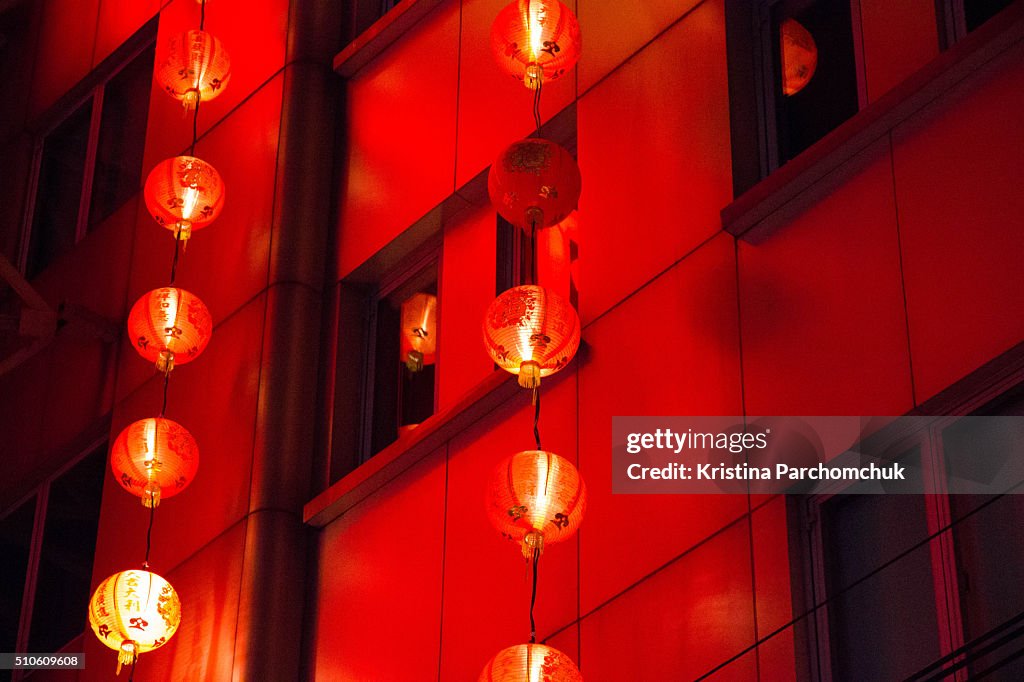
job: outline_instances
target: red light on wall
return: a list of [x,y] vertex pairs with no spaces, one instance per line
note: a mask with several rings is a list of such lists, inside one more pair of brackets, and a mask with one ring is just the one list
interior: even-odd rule
[[572,536],[576,531],[585,512],[587,496],[585,485],[575,466],[563,457],[539,449],[517,453],[503,461],[492,474],[487,501],[488,516],[495,527],[505,537],[522,546],[525,558],[533,558],[535,550],[542,551],[545,544],[560,542]]
[[521,644],[499,651],[484,668],[479,677],[479,682],[582,682],[583,676],[569,657],[556,649],[540,644]]
[[166,373],[171,371],[176,364],[186,364],[200,355],[207,345],[212,334],[213,326],[212,318],[204,303],[192,293],[180,288],[168,287],[153,290],[143,295],[134,305],[128,317],[128,327],[129,337],[136,350],[142,357],[155,363],[159,370]]
[[172,38],[165,61],[158,68],[156,78],[169,95],[182,102],[186,109],[195,108],[199,102],[207,102],[216,98],[227,85],[231,74],[230,57],[218,39],[207,32],[192,29]]
[[543,377],[551,375],[565,367],[574,357],[580,343],[580,324],[575,309],[559,296],[540,286],[526,285],[507,290],[494,300],[486,310],[483,328],[485,347],[495,363],[504,370],[519,376],[519,384],[525,388],[535,388]]
[[538,137],[515,142],[503,151],[491,166],[488,177],[488,190],[491,201],[497,212],[512,224],[525,229],[547,227],[561,222],[577,207],[581,190],[581,177],[579,167],[570,153],[558,144]]
[[172,638],[180,625],[181,607],[179,597],[169,582],[159,575],[143,570],[128,570],[111,575],[97,587],[89,603],[89,623],[98,639],[108,647],[118,651],[118,674],[122,665],[133,665],[139,655],[159,648]]
[[183,426],[169,419],[157,417],[138,420],[122,430],[111,449],[111,465],[115,478],[126,491],[140,498],[145,507],[157,507],[162,499],[172,497],[186,488],[196,475],[199,461],[198,447],[194,438]]
[[809,83],[815,72],[818,59],[818,51],[812,35],[802,24],[788,17],[780,26],[781,59],[783,72],[782,85],[783,93],[787,96],[791,96],[799,92]]
[[577,18],[571,10],[558,0],[515,0],[500,11],[492,26],[491,33],[492,51],[500,67],[514,78],[521,81],[528,87],[535,89],[544,82],[558,79],[577,63],[582,49],[582,38]]
[[219,174],[213,166],[203,160],[190,156],[179,156],[160,162],[148,175],[144,189],[145,202],[150,214],[158,224],[172,231],[182,241],[188,240],[193,230],[198,230],[212,223],[221,212],[225,199],[226,188]]

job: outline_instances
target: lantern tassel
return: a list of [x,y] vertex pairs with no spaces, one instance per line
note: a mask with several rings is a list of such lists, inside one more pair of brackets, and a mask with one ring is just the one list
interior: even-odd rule
[[130,640],[126,640],[122,643],[118,653],[118,662],[116,674],[119,675],[124,665],[134,665],[137,659],[137,649],[134,641]]

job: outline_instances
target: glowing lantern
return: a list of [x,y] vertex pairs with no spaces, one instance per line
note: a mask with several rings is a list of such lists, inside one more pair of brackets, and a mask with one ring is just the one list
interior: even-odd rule
[[168,287],[153,290],[143,295],[134,305],[128,317],[129,336],[137,351],[143,358],[155,362],[158,370],[168,374],[176,364],[185,364],[197,358],[205,348],[212,334],[213,324],[209,311],[200,299],[184,289]]
[[402,303],[401,310],[401,359],[411,371],[419,371],[426,365],[434,364],[437,338],[436,329],[436,317],[437,297],[426,293],[417,293]]
[[207,102],[217,97],[228,83],[231,73],[230,58],[220,41],[209,33],[198,30],[190,30],[171,39],[165,62],[157,69],[157,80],[172,97],[181,101],[186,109],[193,109],[200,102]]
[[551,647],[540,644],[521,644],[501,650],[490,660],[481,673],[478,682],[583,682],[583,677],[573,661],[565,654]]
[[542,287],[534,285],[524,285],[507,290],[492,302],[486,311],[483,330],[486,349],[496,364],[506,371],[518,375],[519,384],[525,388],[536,388],[540,383],[541,378],[557,372],[569,363],[577,351],[580,340],[580,322],[575,310],[564,299]]
[[94,632],[103,644],[118,651],[118,674],[122,665],[133,665],[139,655],[159,648],[172,638],[181,623],[181,607],[179,597],[171,585],[161,576],[145,570],[129,570],[114,574],[102,582],[93,594],[89,606],[89,622]]
[[814,40],[810,32],[798,22],[790,18],[783,21],[780,27],[781,59],[783,72],[782,81],[783,93],[787,96],[792,96],[802,90],[809,82],[815,73],[818,57],[818,51]]
[[487,502],[489,519],[502,535],[514,542],[521,543],[524,557],[531,559],[535,550],[542,551],[546,543],[555,543],[571,537],[579,526],[586,508],[586,488],[578,471],[568,460],[553,453],[538,450],[520,452],[503,461],[495,470],[492,476]]
[[182,491],[194,479],[198,466],[198,447],[194,438],[183,426],[169,419],[157,417],[139,420],[126,427],[115,441],[111,451],[111,466],[116,479],[126,491],[141,498],[142,504],[147,507],[158,506],[162,497],[168,498]]
[[532,138],[516,142],[506,148],[490,168],[488,179],[488,190],[491,201],[497,212],[512,224],[524,229],[553,226],[566,218],[577,206],[581,190],[581,177],[578,165],[570,153],[559,145],[544,139]]
[[201,229],[214,221],[222,209],[225,198],[225,186],[215,168],[203,160],[190,156],[180,156],[164,160],[151,171],[146,181],[144,191],[145,202],[150,214],[158,224],[174,232],[178,239],[187,242],[193,230]]
[[492,51],[500,67],[514,78],[521,81],[529,88],[536,89],[544,82],[558,79],[577,63],[582,49],[582,40],[578,20],[571,10],[558,0],[515,0],[500,11],[492,26],[491,35]]

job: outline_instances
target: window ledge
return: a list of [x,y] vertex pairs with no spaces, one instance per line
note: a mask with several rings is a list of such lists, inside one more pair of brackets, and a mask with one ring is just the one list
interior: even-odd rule
[[350,43],[334,57],[333,66],[335,72],[348,79],[399,39],[427,14],[442,2],[442,0],[402,0]]
[[332,485],[304,506],[303,515],[305,523],[318,528],[323,528],[443,445],[453,437],[517,394],[523,392],[514,376],[501,371],[494,371],[479,383],[457,403],[427,419],[414,430],[387,447]]
[[789,162],[749,189],[721,211],[722,228],[736,237],[752,243],[762,242],[833,186],[835,182],[820,182],[857,154],[1003,53],[1024,39],[1024,3],[1015,3],[936,58]]

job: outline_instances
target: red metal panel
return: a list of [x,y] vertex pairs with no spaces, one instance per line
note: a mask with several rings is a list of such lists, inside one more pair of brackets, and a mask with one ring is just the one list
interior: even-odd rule
[[894,3],[883,0],[860,0],[860,13],[868,99],[873,102],[909,75],[937,56],[939,46],[935,12],[936,4],[933,0],[906,0]]
[[149,20],[160,11],[161,0],[99,0],[99,18],[97,22],[95,47],[92,57],[93,68],[98,65]]
[[348,147],[343,159],[343,179],[339,228],[339,273],[343,277],[454,191],[455,119],[457,92],[459,6],[452,2],[438,8],[400,42],[391,47],[348,82],[345,140]]
[[1024,249],[1021,233],[1024,198],[1015,181],[1024,170],[1024,130],[1016,123],[1024,109],[1024,50],[1018,46],[948,98],[952,106],[933,106],[894,132],[894,162],[917,398],[921,402],[980,365],[1024,339],[1024,289],[1020,286]]
[[913,407],[888,142],[883,139],[853,159],[833,182],[845,182],[759,246],[739,241],[741,307],[746,405],[748,414],[868,415],[900,414]]
[[440,627],[445,491],[445,454],[443,448],[414,466],[395,484],[367,499],[324,530],[320,540],[320,570],[316,617],[315,677],[326,680],[392,680],[433,679],[437,676]]
[[757,606],[757,617],[759,636],[764,637],[790,622],[793,618],[789,550],[789,530],[787,526],[786,497],[778,497],[753,512],[752,522],[754,566]]
[[[580,93],[585,91],[695,6],[699,4],[699,0],[653,0],[641,3],[631,3],[627,6],[621,3],[590,0],[581,0],[577,3],[580,23],[584,41],[584,47],[579,66],[579,83]],[[721,31],[724,38],[724,22],[720,17],[715,25],[704,30]],[[711,15],[705,15],[704,21],[708,21]]]
[[[533,132],[535,126],[532,112],[533,92],[500,69],[492,54],[490,39],[491,26],[498,13],[508,0],[465,0],[462,9],[462,30],[459,78],[458,143],[456,186],[460,187],[489,165],[508,144]],[[569,104],[575,97],[575,74],[571,71],[560,79],[544,84],[542,91],[542,119],[546,120]]]
[[582,609],[585,613],[741,515],[747,510],[746,496],[707,496],[611,495],[611,418],[616,415],[741,415],[734,248],[734,240],[724,233],[585,330],[586,353],[580,368],[580,467],[591,494],[587,517],[581,529]]
[[[753,643],[754,635],[748,528],[746,523],[739,523],[725,530],[585,618],[583,624],[581,660],[589,680],[692,680],[706,673]],[[751,679],[749,663],[740,658],[736,663],[745,672],[738,679]],[[628,554],[630,549],[617,542],[620,554]],[[723,671],[724,679],[737,679]],[[588,571],[601,569],[589,563]],[[659,525],[663,533],[671,526]],[[618,541],[622,535],[608,535]]]
[[93,50],[99,4],[99,0],[47,0],[42,11],[42,18],[30,91],[29,118],[33,118],[44,112],[61,96],[89,72]]
[[720,211],[731,199],[731,164],[729,148],[729,118],[723,9],[720,0],[707,1],[587,95],[579,103],[579,153],[583,184],[580,212],[580,303],[584,325],[721,229]]
[[[519,547],[502,538],[489,522],[485,512],[485,497],[491,474],[502,459],[519,451],[533,449],[532,424],[533,410],[526,390],[452,441],[450,446],[445,569],[445,592],[442,641],[441,680],[474,680],[488,660],[502,648],[529,640],[530,572]],[[540,561],[536,615],[538,641],[574,620],[577,612],[577,547],[575,538],[547,546]],[[576,384],[572,366],[562,373],[543,380],[541,431],[544,447],[574,462],[576,458]],[[584,527],[590,522],[585,516]]]
[[438,403],[441,409],[452,405],[493,370],[493,364],[484,349],[481,330],[485,311],[494,298],[495,285],[496,221],[494,213],[488,206],[469,213],[455,223],[445,227],[440,290],[440,331],[438,351],[439,374]]

